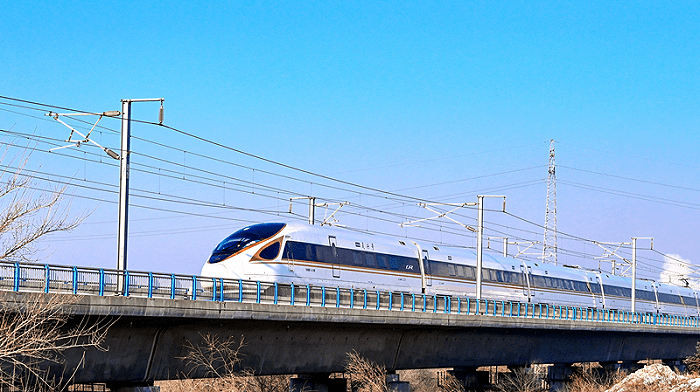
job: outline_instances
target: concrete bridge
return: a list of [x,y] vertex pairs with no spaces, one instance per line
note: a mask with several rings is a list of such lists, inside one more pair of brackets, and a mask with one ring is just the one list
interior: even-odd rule
[[[445,296],[427,296],[334,288],[293,287],[255,282],[209,280],[193,277],[178,277],[191,282],[194,292],[172,275],[157,276],[145,273],[147,284],[136,284],[129,279],[128,296],[113,294],[108,283],[110,271],[93,273],[102,284],[94,285],[74,267],[66,267],[69,275],[79,281],[24,276],[20,267],[12,275],[12,285],[6,278],[0,298],[8,310],[25,302],[28,295],[47,295],[52,292],[82,296],[66,310],[73,318],[86,317],[113,321],[104,344],[108,351],[90,349],[65,352],[66,367],[76,369],[74,383],[104,382],[115,387],[122,386],[151,385],[154,380],[205,376],[202,370],[192,370],[181,358],[187,356],[187,343],[200,344],[204,333],[246,342],[240,353],[241,367],[252,369],[257,375],[280,374],[326,374],[343,371],[349,353],[353,351],[392,370],[442,367],[459,369],[467,374],[484,365],[569,364],[576,362],[634,362],[647,359],[677,360],[693,354],[700,335],[700,321],[692,317],[664,317],[652,314],[627,313],[598,309],[574,308],[549,304],[530,304],[493,300],[481,301]],[[60,267],[53,266],[43,270],[49,274]],[[169,284],[156,284],[160,278]]]

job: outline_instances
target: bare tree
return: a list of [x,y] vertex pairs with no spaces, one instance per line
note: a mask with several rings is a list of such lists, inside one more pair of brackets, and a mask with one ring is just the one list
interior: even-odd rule
[[71,202],[64,202],[66,186],[50,189],[37,188],[33,177],[27,174],[26,166],[30,154],[10,156],[10,150],[7,146],[0,157],[0,261],[4,262],[27,261],[35,261],[34,257],[37,251],[37,240],[51,233],[71,230],[78,226],[83,220],[85,216],[69,217]]
[[[69,308],[79,300],[78,296],[53,294],[24,294],[15,301],[0,301],[0,389],[14,389],[19,382],[26,386],[31,383],[34,390],[50,390],[58,384],[69,383],[72,375],[63,373],[60,380],[51,378],[46,365],[59,365],[63,363],[62,355],[66,350],[94,348],[105,350],[101,345],[111,324],[100,320],[89,320],[85,318],[71,318]],[[57,373],[55,368],[52,374]]]

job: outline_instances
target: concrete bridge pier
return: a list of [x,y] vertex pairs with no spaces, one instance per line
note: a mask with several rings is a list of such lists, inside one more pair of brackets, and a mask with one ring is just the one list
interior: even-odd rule
[[613,372],[620,371],[625,372],[629,374],[641,369],[644,365],[639,363],[635,361],[622,361],[620,362],[600,362],[600,364],[603,368],[605,372]]
[[386,380],[387,386],[389,391],[394,392],[410,392],[410,383],[405,381],[400,381],[398,374],[394,373],[390,373],[386,375]]
[[300,374],[295,378],[291,378],[289,390],[291,392],[347,392],[347,380],[344,378],[329,378],[330,374],[326,373],[315,373],[313,374]]
[[678,359],[675,359],[671,360],[663,360],[664,364],[669,367],[673,370],[677,372],[685,372],[686,370],[686,366],[683,361],[684,360]]
[[457,367],[450,371],[449,371],[467,390],[474,389],[482,390],[488,387],[490,383],[490,375],[488,371],[477,371],[477,367]]
[[548,367],[547,376],[547,381],[549,385],[550,391],[555,392],[566,391],[566,383],[573,372],[572,364],[554,364]]

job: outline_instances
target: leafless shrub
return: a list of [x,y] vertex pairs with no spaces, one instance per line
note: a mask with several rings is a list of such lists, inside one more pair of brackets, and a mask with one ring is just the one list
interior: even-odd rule
[[[16,302],[0,301],[0,388],[7,390],[19,387],[27,389],[30,384],[34,390],[51,389],[58,384],[68,383],[74,374],[64,373],[61,379],[50,379],[46,364],[60,365],[64,363],[62,355],[66,350],[94,348],[101,350],[105,350],[101,345],[111,324],[103,320],[71,319],[69,308],[78,301],[79,297],[71,295],[62,295],[31,294],[23,295]],[[56,374],[55,368],[52,374]]]
[[465,389],[460,380],[456,378],[452,373],[446,372],[442,380],[440,387],[443,392],[464,392]]
[[503,375],[495,385],[496,389],[501,392],[542,392],[546,390],[543,381],[545,375],[546,367],[536,366],[530,367],[519,367],[511,370],[511,372]]
[[687,367],[687,371],[697,374],[700,370],[700,342],[696,342],[696,350],[695,354],[687,357],[684,361]]
[[358,392],[388,392],[386,377],[387,373],[385,367],[374,363],[362,357],[356,352],[348,353],[348,361],[345,367],[346,375],[350,376],[352,390]]

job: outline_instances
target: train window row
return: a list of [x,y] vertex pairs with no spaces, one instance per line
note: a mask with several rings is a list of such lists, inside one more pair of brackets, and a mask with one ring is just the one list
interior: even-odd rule
[[572,291],[583,292],[590,292],[588,285],[584,282],[572,280],[557,278],[534,275],[531,275],[532,283],[534,287],[545,288],[549,288]]
[[[320,245],[291,241],[287,241],[283,254],[285,258],[289,259],[331,263],[342,265],[366,267],[388,270],[396,270],[420,273],[420,268],[416,258],[393,255]],[[587,293],[601,294],[600,284],[596,283],[589,286],[586,282],[538,275],[530,275],[532,287],[554,289]],[[476,274],[475,267],[429,260],[425,263],[426,273],[434,276],[453,277],[475,280]],[[508,283],[525,287],[527,283],[522,272],[497,270],[485,268],[481,271],[483,281],[497,283]],[[658,293],[658,302],[673,304],[696,306],[697,302],[694,297],[681,297],[675,294]],[[631,288],[603,285],[605,295],[631,298]],[[638,289],[635,296],[641,300],[656,301],[656,293]]]
[[375,268],[389,270],[404,270],[420,272],[417,260],[414,258],[348,249],[334,246],[328,246],[297,242],[293,241],[287,241],[284,249],[283,256],[288,259],[311,261],[343,265]]

